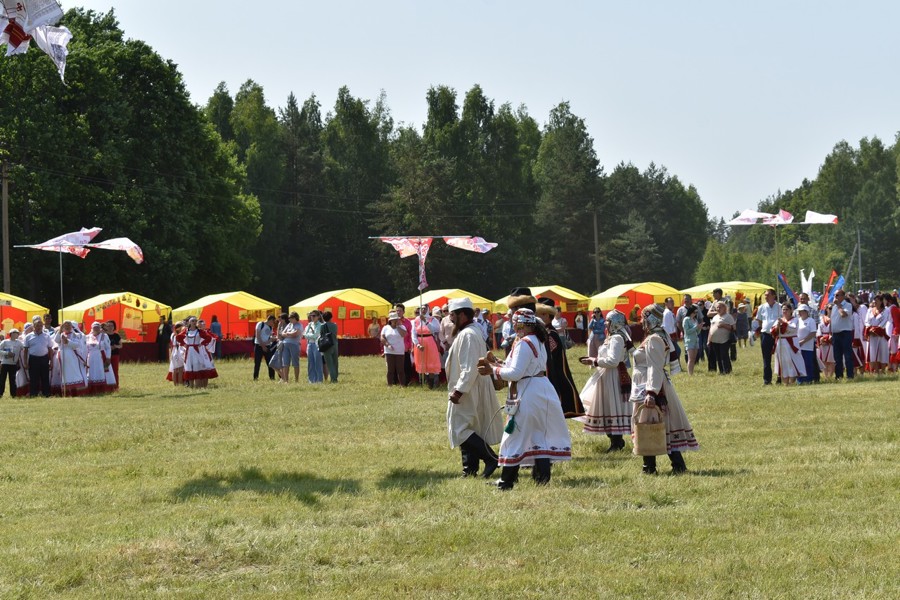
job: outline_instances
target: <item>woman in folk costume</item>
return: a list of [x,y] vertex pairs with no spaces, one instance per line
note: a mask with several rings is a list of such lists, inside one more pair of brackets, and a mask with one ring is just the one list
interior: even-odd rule
[[[640,389],[642,386],[645,392],[642,402],[645,407],[659,407],[662,411],[666,432],[667,451],[672,467],[672,472],[676,474],[686,472],[687,468],[682,452],[699,450],[699,446],[690,423],[678,396],[665,370],[673,344],[662,326],[665,307],[659,304],[653,303],[642,309],[642,323],[645,334],[645,338],[633,355],[633,388]],[[653,474],[657,473],[656,456],[643,456],[643,474]],[[640,403],[634,403],[633,416],[639,415]]]
[[631,435],[631,407],[628,401],[631,391],[631,379],[624,363],[627,350],[633,347],[625,315],[617,310],[611,310],[606,317],[606,339],[598,349],[596,358],[585,357],[580,359],[581,363],[595,368],[594,372],[584,387],[580,395],[587,414],[577,419],[584,422],[584,434],[606,435],[611,441],[607,453],[625,449],[624,435]]
[[830,316],[833,306],[829,304],[825,311],[821,312],[820,317],[820,322],[817,329],[817,337],[816,342],[819,365],[825,378],[834,377],[835,362],[832,338]]
[[551,462],[571,460],[571,438],[556,392],[546,376],[546,350],[547,330],[531,309],[518,308],[513,317],[517,337],[510,355],[502,364],[489,353],[486,364],[479,368],[479,372],[510,382],[506,411],[509,416],[500,446],[499,463],[503,471],[496,487],[502,490],[511,490],[517,481],[519,467],[533,465],[532,477],[538,485],[547,484],[551,478]]
[[889,361],[889,338],[887,330],[891,315],[885,309],[884,301],[882,296],[876,295],[873,302],[874,306],[869,309],[865,321],[864,338],[867,342],[866,351],[867,370],[877,374],[883,374]]
[[177,336],[182,332],[185,326],[183,322],[179,321],[174,326],[173,331],[170,336],[169,347],[169,370],[166,379],[173,382],[176,387],[183,385],[184,381],[184,349],[180,346],[176,340]]
[[[481,463],[485,463],[482,477],[489,478],[498,467],[498,458],[491,446],[500,442],[503,434],[496,394],[490,378],[479,374],[478,366],[485,354],[485,345],[480,329],[474,322],[474,306],[468,297],[450,299],[448,308],[454,323],[452,344],[447,352],[448,403],[447,414],[448,434],[451,448],[460,447],[462,461],[463,477],[477,476]],[[398,349],[402,350],[402,335],[396,334]],[[397,355],[396,370],[402,369],[402,358]]]
[[[17,361],[18,369],[16,372],[16,397],[28,396],[30,391],[30,383],[28,377],[28,369],[26,369],[24,360],[25,351],[24,346],[21,350]],[[21,339],[33,331],[33,323],[26,323],[23,328]]]
[[186,328],[176,335],[176,342],[184,351],[184,380],[188,382],[191,387],[205,387],[209,379],[217,377],[218,375],[209,356],[208,347],[212,340],[211,335],[198,328],[198,319],[192,315],[188,320]]
[[853,339],[851,346],[854,358],[855,374],[858,377],[862,377],[865,372],[866,356],[866,347],[867,343],[864,337],[865,325],[865,321],[868,310],[868,306],[859,303],[856,294],[847,293],[846,297],[853,307]]
[[547,354],[546,371],[550,382],[558,394],[565,418],[571,418],[583,416],[585,411],[568,364],[565,345],[559,334],[551,324],[557,313],[554,300],[550,298],[540,298],[536,305],[536,313],[547,329],[548,337],[546,344]]
[[429,389],[433,389],[440,376],[441,368],[440,354],[437,344],[437,338],[440,328],[440,321],[431,316],[427,305],[422,305],[419,310],[419,315],[412,321],[412,338],[415,369],[419,375],[424,377]]
[[[215,372],[215,366],[214,361],[219,342],[219,338],[208,329],[205,320],[198,318],[198,330],[206,334],[210,337],[210,341],[207,345],[205,354],[201,353],[201,356],[204,360],[205,372]],[[208,382],[208,378],[201,378],[196,382],[200,384],[198,387],[206,387]]]
[[111,344],[108,336],[102,329],[101,323],[93,322],[91,331],[85,338],[88,385],[89,393],[106,393],[115,390],[115,377],[111,368]]
[[896,372],[900,363],[900,308],[896,297],[889,293],[884,293],[883,298],[884,304],[889,315],[888,323],[889,343],[889,371]]
[[794,384],[797,378],[806,376],[806,370],[803,358],[797,341],[798,325],[797,319],[793,315],[793,309],[790,303],[785,303],[782,307],[782,317],[773,326],[770,333],[776,341],[774,355],[775,373],[781,380],[783,384],[788,385]]
[[87,386],[86,351],[83,334],[79,331],[73,321],[66,321],[57,329],[54,340],[58,347],[55,364],[58,368],[59,383],[57,388],[51,382],[51,390],[55,393],[59,393],[65,396],[78,395],[84,392]]

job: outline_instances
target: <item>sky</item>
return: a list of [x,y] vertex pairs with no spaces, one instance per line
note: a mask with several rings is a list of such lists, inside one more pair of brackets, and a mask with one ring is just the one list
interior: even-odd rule
[[325,114],[333,106],[339,87],[347,85],[352,95],[374,101],[383,89],[395,122],[421,128],[426,118],[425,96],[430,86],[445,85],[456,90],[460,106],[466,92],[477,83],[496,104],[524,105],[542,126],[557,103],[568,101],[574,114],[584,119],[602,167],[608,174],[622,161],[644,169],[651,163],[664,166],[684,183],[696,187],[712,217],[726,217],[816,176],[819,167],[837,142],[876,137],[891,145],[900,129],[900,80],[898,76],[900,1],[760,0],[750,3],[711,1],[665,1],[397,0],[331,2],[191,0],[172,5],[144,0],[61,0],[64,10],[77,6],[105,13],[113,8],[126,37],[141,40],[178,66],[193,102],[203,105],[222,81],[233,95],[248,78],[262,85],[269,107],[283,107],[292,91],[301,102],[315,93]]

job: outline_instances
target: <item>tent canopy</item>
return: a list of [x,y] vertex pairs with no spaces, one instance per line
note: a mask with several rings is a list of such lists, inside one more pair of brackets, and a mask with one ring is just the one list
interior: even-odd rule
[[681,290],[680,294],[689,294],[694,300],[702,298],[707,299],[712,299],[712,293],[714,289],[721,288],[724,295],[729,296],[735,301],[744,298],[749,298],[753,305],[758,304],[753,299],[758,296],[763,296],[766,290],[772,289],[772,286],[756,282],[732,281],[720,282],[704,284]]
[[145,341],[155,341],[157,331],[160,321],[166,319],[171,311],[171,307],[142,295],[124,291],[113,293],[104,293],[64,308],[58,311],[59,321],[72,320],[82,324],[86,327],[95,321],[115,320],[125,339]]
[[332,314],[332,321],[338,325],[338,332],[341,337],[367,337],[368,322],[373,318],[382,318],[387,316],[392,306],[389,301],[370,291],[358,288],[348,288],[324,292],[301,301],[289,307],[289,311],[296,311],[304,321],[308,313],[313,310],[329,310]]
[[[547,285],[545,286],[530,286],[532,294],[535,298],[548,297],[553,299],[557,305],[563,308],[563,312],[576,312],[588,309],[590,298],[568,288],[556,285]],[[508,307],[506,303],[508,296],[505,296],[494,302],[495,312],[504,313],[508,311]]]
[[30,322],[34,316],[42,316],[48,313],[49,309],[25,299],[10,294],[0,293],[0,326],[5,333],[15,326],[21,331],[25,323]]
[[589,309],[598,307],[605,312],[614,308],[628,315],[635,305],[642,307],[654,302],[663,302],[667,296],[675,298],[680,294],[678,290],[668,285],[656,282],[644,282],[640,283],[621,284],[608,289],[590,298]]
[[[452,298],[459,298],[468,297],[472,302],[474,307],[484,310],[493,311],[493,302],[486,298],[461,289],[440,289],[436,290],[430,290],[422,294],[421,300],[421,304],[426,304],[431,307],[444,305]],[[408,310],[407,317],[413,312],[412,310],[420,305],[420,299],[417,295],[403,303]]]
[[207,328],[212,321],[212,317],[216,316],[222,328],[223,337],[230,339],[252,337],[256,323],[270,315],[274,315],[282,310],[279,305],[242,291],[236,291],[209,295],[177,308],[172,311],[173,319],[180,320],[192,315],[206,321]]

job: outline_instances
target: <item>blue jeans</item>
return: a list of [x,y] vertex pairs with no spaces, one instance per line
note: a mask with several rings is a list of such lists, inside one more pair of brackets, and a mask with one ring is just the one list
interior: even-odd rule
[[764,383],[769,384],[772,382],[773,373],[772,370],[772,358],[775,347],[775,340],[771,334],[767,333],[763,333],[760,335],[763,364],[763,371]]
[[816,374],[818,371],[817,359],[815,354],[815,350],[800,350],[803,357],[807,375],[804,377],[800,377],[796,380],[800,383],[812,383],[816,378]]
[[847,376],[849,380],[854,378],[854,373],[855,361],[852,346],[853,336],[853,332],[849,330],[848,331],[832,332],[832,343],[835,361],[835,379],[843,378],[844,372],[844,363],[846,363]]
[[299,368],[300,356],[300,344],[287,343],[283,343],[282,350],[282,363],[284,367],[289,367],[291,366]]
[[324,378],[323,373],[323,363],[321,355],[316,342],[308,342],[307,350],[308,366],[308,381],[311,383],[318,383],[322,382]]

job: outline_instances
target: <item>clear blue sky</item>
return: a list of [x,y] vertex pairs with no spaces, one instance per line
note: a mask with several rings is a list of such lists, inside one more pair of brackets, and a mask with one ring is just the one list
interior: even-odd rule
[[603,168],[609,173],[619,162],[632,162],[642,170],[653,161],[697,188],[711,215],[726,217],[816,175],[819,166],[837,142],[876,136],[891,144],[900,128],[900,80],[898,76],[900,1],[759,1],[751,3],[712,1],[618,1],[540,2],[529,0],[397,0],[332,2],[189,0],[174,4],[136,0],[62,0],[64,10],[76,6],[104,12],[113,7],[126,37],[140,39],[178,65],[193,101],[203,105],[221,80],[233,94],[247,78],[262,84],[269,106],[282,107],[291,91],[302,101],[315,92],[327,113],[340,86],[347,85],[354,96],[374,100],[383,88],[395,121],[422,126],[426,116],[425,93],[431,85],[455,87],[460,99],[476,82],[495,103],[525,104],[530,114],[543,125],[552,107],[565,99],[586,122]]

